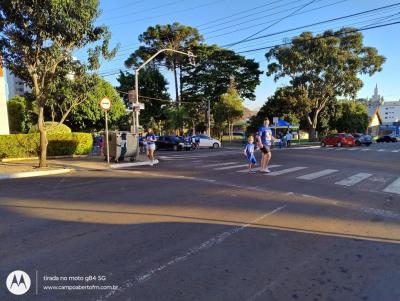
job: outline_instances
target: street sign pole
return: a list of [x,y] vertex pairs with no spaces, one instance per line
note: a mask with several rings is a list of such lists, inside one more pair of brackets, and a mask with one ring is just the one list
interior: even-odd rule
[[100,100],[100,105],[101,109],[105,112],[105,129],[106,151],[107,161],[108,165],[110,163],[109,148],[109,144],[108,125],[108,112],[111,108],[112,105],[111,100],[110,100],[106,97]]
[[108,126],[108,112],[106,109],[105,114],[105,125],[106,137],[106,141],[107,157],[107,161],[108,165],[110,163],[109,148],[109,143]]

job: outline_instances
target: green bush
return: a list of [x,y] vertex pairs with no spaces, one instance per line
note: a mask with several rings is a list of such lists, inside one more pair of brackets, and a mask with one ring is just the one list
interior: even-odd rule
[[[47,135],[48,141],[48,156],[79,155],[84,155],[90,153],[93,143],[92,135],[88,133],[69,133],[59,134],[51,133]],[[0,135],[0,158],[22,158],[39,156],[39,134],[35,133],[36,134],[22,134]]]
[[[45,128],[47,132],[47,134],[61,134],[70,133],[72,132],[70,128],[64,124],[60,124],[55,122],[48,121],[50,122],[45,122]],[[30,128],[29,133],[39,133],[39,130],[37,124]]]

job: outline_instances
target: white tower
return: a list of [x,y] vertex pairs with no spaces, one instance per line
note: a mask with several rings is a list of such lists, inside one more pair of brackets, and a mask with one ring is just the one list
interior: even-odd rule
[[0,54],[0,135],[8,135],[9,133],[9,123],[7,110],[6,93],[5,84],[5,80],[3,75],[2,58]]

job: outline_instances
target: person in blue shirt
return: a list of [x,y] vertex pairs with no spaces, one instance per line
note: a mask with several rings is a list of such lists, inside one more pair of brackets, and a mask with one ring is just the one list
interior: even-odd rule
[[272,136],[272,132],[269,126],[269,121],[267,117],[263,122],[263,126],[260,127],[257,133],[257,142],[258,146],[262,153],[261,166],[260,172],[264,172],[269,173],[268,165],[270,161],[271,157],[271,148],[273,144],[274,140],[274,137]]
[[145,137],[147,150],[147,155],[150,160],[150,165],[153,166],[154,159],[154,155],[156,138],[152,129],[150,128],[148,128],[147,133]]
[[249,136],[248,139],[248,143],[245,148],[244,150],[244,154],[246,155],[249,162],[248,169],[249,167],[249,173],[254,173],[254,171],[252,171],[252,169],[256,164],[256,159],[254,155],[255,146],[254,144],[254,140],[253,136]]

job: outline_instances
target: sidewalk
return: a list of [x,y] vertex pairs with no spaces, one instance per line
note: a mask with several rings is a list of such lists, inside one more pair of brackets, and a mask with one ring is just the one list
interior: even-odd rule
[[[77,171],[84,170],[95,170],[99,171],[120,168],[137,166],[146,165],[149,163],[147,157],[141,154],[135,162],[130,162],[127,158],[124,162],[116,163],[111,161],[108,165],[103,156],[94,156],[90,155],[85,157],[67,158],[47,159],[47,163],[48,167],[39,169],[38,167],[39,163],[38,159],[0,162],[0,179],[4,179],[28,177],[34,176],[49,175],[57,173],[69,172],[73,170]],[[157,165],[158,161],[153,163]]]

